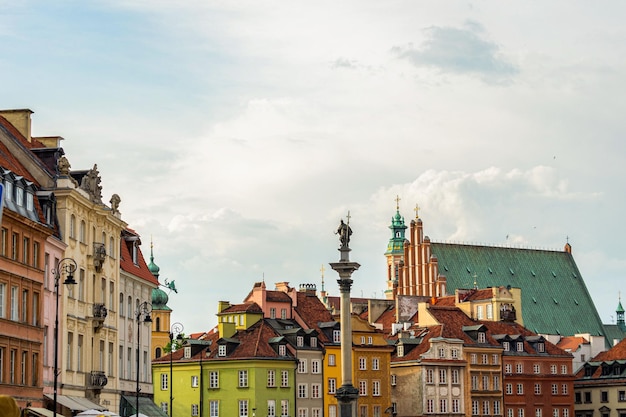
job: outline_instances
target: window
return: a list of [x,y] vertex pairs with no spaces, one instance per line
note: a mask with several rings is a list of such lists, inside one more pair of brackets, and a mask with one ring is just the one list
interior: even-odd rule
[[372,370],[379,370],[380,368],[380,362],[379,358],[372,358]]
[[365,380],[359,380],[359,395],[362,396],[367,396],[367,381]]
[[34,196],[32,192],[27,192],[26,195],[27,198],[26,203],[26,207],[28,211],[33,211],[34,209]]
[[267,416],[270,417],[275,417],[276,407],[276,405],[275,400],[268,400],[267,403]]
[[600,401],[604,403],[607,402],[608,402],[608,392],[606,391],[601,391],[600,396]]
[[512,395],[513,393],[513,388],[511,383],[507,383],[505,386],[505,391],[507,395]]
[[489,415],[490,413],[490,405],[489,401],[483,401],[483,415]]
[[445,348],[441,348],[441,346],[438,350],[439,359],[440,358],[444,358],[446,357],[446,353]]
[[31,385],[33,386],[37,386],[38,382],[38,365],[37,367],[38,361],[38,354],[33,352],[32,356],[31,369]]
[[69,230],[69,234],[70,238],[75,239],[76,239],[76,219],[74,215],[72,214],[70,218]]
[[533,367],[533,372],[536,374],[540,374],[540,365],[538,364],[534,364]]
[[278,349],[279,351],[279,355],[282,356],[286,356],[286,345],[282,344],[284,345],[279,345]]
[[448,408],[447,399],[440,399],[440,413],[446,413],[448,412]]
[[218,356],[221,357],[225,357],[226,355],[226,345],[219,345],[218,348]]
[[512,365],[510,364],[505,364],[505,373],[510,374],[512,373]]
[[447,370],[443,368],[442,368],[440,369],[439,370],[439,384],[446,384],[447,382]]
[[535,417],[542,417],[542,409],[540,408],[536,408],[535,411]]
[[523,384],[519,383],[517,385],[517,394],[519,395],[523,395]]
[[391,384],[392,386],[396,386],[397,384],[397,375],[395,374],[391,374]]
[[26,385],[26,378],[27,360],[28,352],[26,351],[22,351],[21,362],[21,385]]
[[486,343],[486,336],[484,332],[479,332],[478,335],[478,343]]
[[19,318],[18,313],[18,287],[16,286],[12,286],[11,291],[11,320],[18,321]]
[[451,372],[451,383],[454,384],[459,384],[459,370],[457,369],[453,369]]
[[458,399],[452,399],[452,413],[459,413],[460,411],[460,400]]
[[300,359],[298,362],[298,373],[302,374],[307,373],[307,360],[305,359]]
[[194,375],[192,376],[191,377],[191,386],[195,388],[198,387],[199,383],[199,379],[198,376]]
[[489,390],[489,376],[487,375],[483,375],[482,378],[482,389],[485,390]]
[[364,357],[359,357],[359,370],[365,370],[367,369],[366,362],[366,358]]
[[517,351],[519,352],[523,352],[524,350],[524,346],[523,342],[517,342]]
[[473,353],[470,356],[470,360],[471,364],[477,364],[477,355]]
[[5,316],[6,302],[6,284],[2,283],[0,283],[0,318],[4,318]]
[[545,352],[545,344],[543,342],[539,342],[538,344],[537,342],[537,350],[540,354],[541,353]]
[[359,417],[367,417],[367,407],[366,405],[363,405],[359,406]]
[[238,403],[239,417],[248,417],[248,400],[239,400]]
[[368,336],[367,339],[367,343],[368,345],[372,345],[373,344],[373,340],[372,336]]
[[626,401],[626,391],[618,391],[618,401],[622,402]]
[[274,308],[270,308],[270,317],[271,319],[275,319],[276,317],[276,309]]
[[312,383],[314,384],[311,384],[311,398],[316,399],[322,398],[321,395],[321,384],[316,383]]
[[584,402],[587,403],[591,403],[591,393],[589,392],[584,392]]
[[275,370],[268,370],[267,373],[267,386],[270,387],[274,387],[276,386],[275,375]]
[[86,243],[86,225],[84,220],[81,220],[79,232],[79,241],[82,243]]
[[281,387],[288,387],[289,385],[289,374],[287,370],[282,370],[281,373]]
[[493,306],[492,304],[488,304],[486,307],[486,313],[488,321],[493,319]]
[[509,351],[510,349],[510,343],[508,341],[504,341],[502,345],[503,346],[503,350],[505,351]]
[[397,347],[397,356],[399,357],[403,357],[404,355],[404,346],[403,344],[399,344]]
[[239,370],[238,373],[238,386],[241,388],[248,387],[248,371],[246,370]]
[[482,357],[482,364],[486,364],[490,363],[488,361],[488,356],[487,354],[483,354]]
[[434,382],[434,373],[433,369],[429,368],[428,367],[425,374],[426,384],[433,384]]
[[[561,365],[561,374],[568,374],[568,365]],[[583,360],[584,362],[584,359]]]
[[551,384],[551,394],[553,395],[557,395],[558,393],[558,385],[556,384]]
[[[372,408],[373,414],[372,412],[373,417],[381,417],[381,406],[377,405],[374,405]],[[316,417],[321,417],[321,415],[317,416],[313,416]]]
[[209,374],[209,388],[214,389],[220,388],[219,387],[219,371],[210,371]]
[[569,409],[567,408],[563,408],[562,413],[562,417],[569,417]]
[[498,390],[500,389],[499,380],[499,375],[494,375],[493,378],[493,390]]
[[483,306],[478,305],[476,309],[476,316],[478,320],[482,320],[484,318],[483,313]]
[[281,416],[286,417],[289,415],[289,401],[287,400],[281,400]]
[[24,189],[18,186],[16,188],[15,186],[16,196],[16,204],[19,206],[23,206],[24,204]]
[[308,417],[308,409],[306,408],[298,408],[298,417]]
[[535,383],[534,386],[534,391],[535,395],[540,395],[541,393],[541,384],[539,383]]
[[516,373],[520,374],[523,373],[523,364],[519,363],[517,363],[516,366]]
[[518,417],[524,417],[524,410],[523,408],[519,408],[518,411]]
[[562,395],[567,395],[568,393],[568,385],[566,384],[562,384]]
[[493,414],[496,415],[500,415],[501,413],[500,406],[500,402],[499,400],[495,400],[493,403]]
[[67,343],[68,344],[67,349],[67,369],[70,370],[74,368],[72,368],[73,360],[73,334],[72,332],[68,332]]
[[317,337],[311,337],[310,340],[310,346],[316,348],[318,344],[317,343],[318,340]]
[[303,347],[304,345],[304,337],[302,336],[297,336],[297,342],[296,340],[297,347]]
[[161,386],[161,390],[168,390],[168,374],[166,373],[162,373],[160,376]]
[[25,323],[29,322],[28,321],[28,307],[29,291],[27,290],[22,290],[21,309],[21,321]]
[[380,382],[379,380],[376,380],[372,381],[372,396],[380,396]]
[[336,392],[336,379],[334,378],[328,378],[328,393],[331,394],[335,394]]
[[361,336],[360,338],[361,342],[361,345],[364,345],[365,343],[365,336]]
[[514,410],[510,408],[508,409],[507,410],[507,417],[513,417],[514,415]]
[[340,335],[340,330],[333,330],[333,343],[340,343],[341,340]]
[[459,350],[455,348],[451,349],[451,358],[454,359],[458,359],[459,355]]
[[479,379],[478,375],[472,375],[471,378],[471,389],[473,390],[477,390],[479,389],[478,384]]
[[329,405],[328,412],[328,416],[331,417],[337,417],[337,406],[335,405]]
[[298,398],[308,398],[308,385],[306,384],[298,384],[298,388],[297,392],[298,394]]
[[30,263],[30,256],[29,250],[30,252],[30,240],[28,237],[24,237],[23,240],[23,244],[22,249],[23,247],[22,256],[22,261],[25,265]]
[[550,366],[550,373],[553,374],[557,374],[557,365],[553,364],[551,365]]
[[2,228],[1,231],[0,254],[3,256],[7,256],[8,238],[8,231],[6,228]]
[[219,402],[216,400],[210,400],[209,403],[209,417],[219,417]]
[[15,384],[16,364],[16,358],[17,352],[15,349],[11,349],[10,354],[10,361],[9,365],[10,369],[9,370],[10,376],[9,381],[11,384]]
[[194,417],[199,415],[199,405],[197,404],[192,404],[191,407],[191,415],[194,416]]
[[313,374],[317,374],[321,373],[321,361],[318,359],[312,359],[311,362],[311,373]]
[[78,372],[82,372],[83,353],[82,355],[83,347],[83,335],[79,333],[77,343],[77,368],[76,368]]
[[473,400],[472,403],[472,415],[479,415],[479,403],[477,400]]
[[329,354],[328,358],[328,362],[329,366],[335,366],[336,364],[336,358],[335,354]]
[[287,310],[284,308],[282,308],[281,311],[281,319],[285,320],[286,318],[287,320]]

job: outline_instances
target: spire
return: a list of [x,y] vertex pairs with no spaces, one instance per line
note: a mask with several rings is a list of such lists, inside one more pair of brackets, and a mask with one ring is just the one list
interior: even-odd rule
[[153,248],[153,243],[152,238],[151,236],[150,256],[150,263],[148,264],[148,268],[150,271],[157,279],[158,280],[160,268],[154,263]]
[[389,241],[385,255],[402,255],[404,252],[405,232],[407,228],[404,221],[404,217],[399,213],[399,204],[400,198],[398,195],[395,200],[396,202],[396,214],[392,218],[391,224],[388,228],[392,230],[392,236]]
[[616,311],[617,322],[617,326],[623,331],[626,331],[625,312],[623,306],[622,308],[621,299],[621,292],[619,292],[618,299],[618,305]]

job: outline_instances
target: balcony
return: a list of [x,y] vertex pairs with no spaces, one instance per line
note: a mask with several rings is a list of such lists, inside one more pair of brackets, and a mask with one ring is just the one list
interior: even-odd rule
[[107,385],[108,379],[103,371],[91,371],[87,383],[87,389],[100,390]]
[[101,303],[93,303],[93,321],[94,329],[96,332],[100,330],[107,316],[108,312],[105,304]]
[[103,264],[106,257],[106,251],[105,244],[103,243],[94,243],[93,246],[93,260],[95,269],[99,272],[101,269]]

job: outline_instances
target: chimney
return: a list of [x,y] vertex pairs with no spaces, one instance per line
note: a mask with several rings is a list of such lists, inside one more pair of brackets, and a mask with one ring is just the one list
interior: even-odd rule
[[28,142],[31,142],[31,114],[34,112],[29,109],[17,109],[15,110],[0,110],[0,116],[4,117],[8,121],[26,138]]
[[289,282],[285,282],[279,282],[275,283],[275,290],[277,291],[288,292],[290,288],[289,286]]
[[230,302],[226,301],[218,301],[218,313],[220,313],[222,312],[231,306]]

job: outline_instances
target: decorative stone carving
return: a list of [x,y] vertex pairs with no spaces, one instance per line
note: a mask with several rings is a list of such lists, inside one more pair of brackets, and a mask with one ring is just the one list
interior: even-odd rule
[[94,164],[94,167],[90,170],[87,173],[81,180],[80,188],[84,190],[89,194],[91,201],[97,203],[102,204],[102,186],[100,185],[101,179],[97,168],[97,164]]
[[112,212],[115,214],[119,213],[119,205],[121,201],[121,199],[119,195],[117,194],[113,194],[110,200]]
[[59,174],[63,176],[67,176],[69,175],[71,166],[68,159],[64,156],[62,156],[58,159],[58,163],[57,163]]

